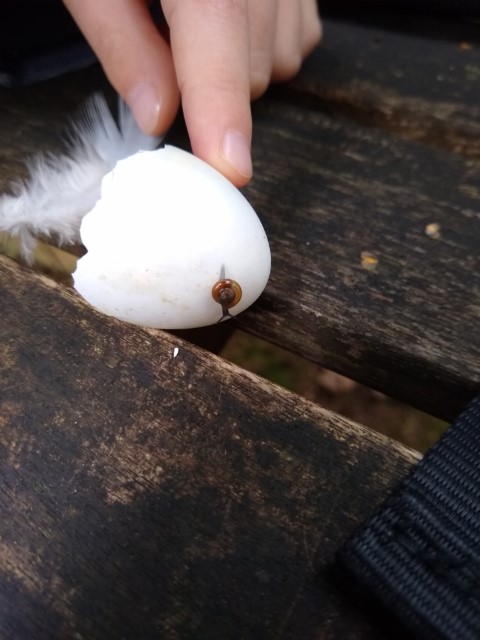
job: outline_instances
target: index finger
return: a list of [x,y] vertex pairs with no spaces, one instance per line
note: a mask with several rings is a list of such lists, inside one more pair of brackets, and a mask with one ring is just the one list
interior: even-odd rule
[[66,6],[92,46],[113,86],[128,102],[140,126],[146,133],[155,134],[165,131],[175,117],[178,107],[178,89],[170,49],[157,30],[150,16],[145,0],[63,0]]
[[250,78],[248,10],[246,0],[161,0],[164,14],[170,28],[171,45],[178,84],[181,92],[184,114],[194,153],[211,164],[237,185],[243,185],[251,178],[252,170],[250,147],[252,127],[250,105]]

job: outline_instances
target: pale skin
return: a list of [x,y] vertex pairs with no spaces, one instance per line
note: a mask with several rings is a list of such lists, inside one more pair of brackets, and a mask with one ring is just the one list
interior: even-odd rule
[[289,80],[297,73],[304,59],[320,41],[321,27],[316,0],[160,0],[169,30],[169,44],[150,19],[147,0],[63,0],[66,6],[92,46],[113,86],[131,107],[139,125],[146,133],[157,134],[166,132],[175,117],[181,100],[193,152],[216,168],[237,186],[245,185],[252,176],[251,146],[252,124],[250,101],[262,95],[270,83]]

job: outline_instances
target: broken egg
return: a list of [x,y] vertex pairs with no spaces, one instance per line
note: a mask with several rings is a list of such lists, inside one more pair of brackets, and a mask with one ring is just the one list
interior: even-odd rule
[[79,260],[74,276],[74,286],[81,295],[99,311],[122,320],[144,326],[167,329],[185,329],[210,325],[238,314],[252,304],[264,290],[270,274],[271,257],[267,237],[258,216],[243,195],[223,176],[209,165],[191,154],[170,145],[156,150],[140,152],[118,162],[115,167],[102,181],[101,196],[92,210],[82,220],[80,234],[88,253]]

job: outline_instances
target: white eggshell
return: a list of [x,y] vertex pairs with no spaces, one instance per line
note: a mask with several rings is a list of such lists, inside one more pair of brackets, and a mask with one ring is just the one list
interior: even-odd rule
[[155,151],[140,152],[122,161],[103,179],[101,197],[92,211],[85,216],[81,225],[81,237],[88,253],[79,260],[74,277],[74,286],[84,298],[103,313],[140,325],[168,329],[185,329],[215,324],[222,316],[222,307],[212,298],[212,287],[223,278],[233,279],[242,287],[241,301],[229,310],[232,316],[240,313],[256,300],[266,285],[270,271],[270,250],[265,232],[255,212],[240,192],[216,170],[191,154],[171,146],[166,146]]

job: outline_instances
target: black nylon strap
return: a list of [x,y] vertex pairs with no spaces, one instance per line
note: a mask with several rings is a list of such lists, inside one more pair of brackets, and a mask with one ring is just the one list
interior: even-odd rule
[[401,621],[421,639],[479,640],[480,636],[480,396],[478,396],[430,450],[403,483],[366,524],[360,528],[339,552],[338,560],[344,570],[351,576],[378,601],[399,617]]

